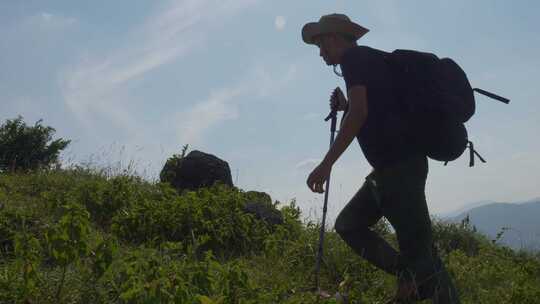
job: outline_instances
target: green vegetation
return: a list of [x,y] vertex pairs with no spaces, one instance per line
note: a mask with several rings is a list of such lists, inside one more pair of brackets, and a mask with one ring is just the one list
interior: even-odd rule
[[0,171],[28,171],[42,169],[46,169],[59,165],[58,158],[59,153],[68,146],[71,140],[65,140],[61,138],[53,141],[51,137],[55,134],[55,129],[49,126],[45,126],[41,125],[42,120],[38,120],[34,126],[27,126],[22,117],[19,116],[14,119],[8,119],[5,123],[0,126]]
[[[316,297],[312,289],[319,228],[318,223],[300,221],[301,213],[294,200],[287,205],[275,202],[284,217],[284,224],[271,226],[240,210],[248,199],[245,191],[220,184],[180,195],[166,183],[150,183],[136,176],[124,175],[108,176],[97,170],[74,167],[69,169],[60,169],[26,173],[3,173],[0,178],[0,303],[316,303]],[[459,225],[434,222],[434,232],[444,261],[455,278],[464,303],[540,303],[540,262],[538,256],[501,247],[477,233],[465,222]],[[321,282],[323,289],[333,292],[346,288],[352,300],[361,303],[376,303],[394,292],[395,279],[370,265],[353,253],[333,230],[325,234],[324,257],[321,267]],[[395,238],[383,221],[375,228],[395,245]],[[324,303],[336,303],[326,299]]]
[[[60,139],[50,142],[55,129],[41,126],[40,121],[30,128],[19,118],[5,122],[0,129],[0,303],[185,303],[196,304],[235,303],[316,303],[314,269],[321,223],[301,220],[302,213],[294,200],[285,205],[278,201],[273,202],[263,193],[247,191],[219,183],[207,188],[179,193],[166,181],[175,175],[172,168],[182,161],[188,146],[169,160],[160,175],[160,182],[149,182],[125,169],[112,174],[110,169],[76,165],[62,169],[58,163],[58,154],[69,144],[69,140]],[[433,221],[435,239],[444,261],[455,278],[464,303],[540,303],[540,254],[513,251],[477,233],[467,220],[458,225]],[[394,293],[395,279],[359,258],[332,229],[326,232],[320,277],[321,289],[348,295],[352,303],[377,303]],[[244,211],[245,204],[254,199],[263,200],[280,211],[284,220],[282,224],[272,225]],[[385,221],[381,221],[374,228],[397,247],[397,241]],[[319,302],[337,303],[333,298]]]

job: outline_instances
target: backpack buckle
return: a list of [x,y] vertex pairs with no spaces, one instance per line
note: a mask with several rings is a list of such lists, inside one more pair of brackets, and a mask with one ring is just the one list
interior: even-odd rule
[[[469,148],[470,161],[469,162],[469,167],[473,167],[475,163],[475,156],[479,158],[483,163],[486,163],[485,159],[474,149],[474,146],[472,142],[468,140],[467,144],[467,148]],[[445,161],[444,166],[447,166],[448,162],[449,161]]]
[[469,167],[473,167],[474,166],[474,162],[475,154],[483,163],[487,163],[486,162],[482,156],[474,149],[474,146],[472,142],[470,141],[468,141],[468,147],[470,151],[470,158]]

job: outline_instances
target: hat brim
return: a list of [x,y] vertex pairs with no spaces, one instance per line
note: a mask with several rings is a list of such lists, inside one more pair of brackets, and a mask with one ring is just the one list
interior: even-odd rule
[[307,44],[311,44],[315,45],[314,38],[319,35],[323,34],[334,33],[338,33],[349,34],[357,40],[366,34],[369,30],[357,24],[350,22],[351,23],[336,24],[323,26],[318,22],[312,22],[304,25],[302,29],[302,35],[303,41]]

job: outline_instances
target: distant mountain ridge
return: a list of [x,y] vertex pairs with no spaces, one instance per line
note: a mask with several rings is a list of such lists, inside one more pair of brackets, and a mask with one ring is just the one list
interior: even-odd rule
[[474,208],[479,207],[485,205],[496,203],[495,201],[483,200],[484,201],[479,201],[471,203],[469,203],[453,211],[437,214],[436,215],[440,218],[447,219],[455,217],[462,214],[463,213]]
[[540,251],[540,198],[536,198],[525,202],[517,203],[479,202],[467,206],[478,205],[462,212],[456,215],[457,211],[449,213],[445,216],[440,216],[441,219],[452,222],[461,222],[468,214],[471,225],[475,226],[479,232],[486,234],[490,239],[495,239],[497,235],[504,227],[508,227],[504,232],[499,242],[517,250],[522,249],[530,251]]

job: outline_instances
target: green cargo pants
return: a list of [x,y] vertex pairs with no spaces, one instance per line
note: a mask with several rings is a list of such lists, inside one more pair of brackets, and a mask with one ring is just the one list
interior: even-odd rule
[[[420,299],[432,298],[434,303],[459,303],[458,295],[449,275],[442,262],[433,243],[431,223],[425,196],[425,185],[428,172],[428,164],[427,157],[423,155],[416,155],[391,167],[371,172],[362,186],[337,217],[335,224],[335,230],[352,249],[375,266],[390,274],[398,276],[398,280],[413,280],[417,283]],[[388,220],[396,232],[399,248],[399,253],[380,236],[369,228],[378,222],[383,215]]]

